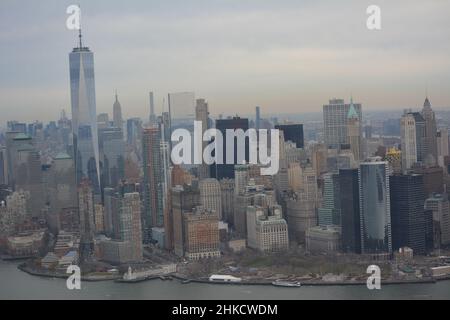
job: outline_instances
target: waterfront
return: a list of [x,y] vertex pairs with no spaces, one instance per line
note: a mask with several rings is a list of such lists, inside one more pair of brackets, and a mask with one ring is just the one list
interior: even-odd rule
[[299,288],[284,288],[269,286],[225,285],[202,284],[196,283],[182,284],[176,280],[169,281],[155,280],[131,284],[117,283],[112,281],[94,282],[82,282],[82,290],[68,290],[64,279],[39,277],[30,275],[17,269],[18,262],[12,262],[0,261],[0,299],[177,299],[197,299],[201,300],[210,299],[216,300],[239,299],[253,299],[257,300],[276,299],[450,299],[450,281],[441,281],[434,284],[422,284],[382,285],[382,290],[369,290],[364,286],[303,286]]

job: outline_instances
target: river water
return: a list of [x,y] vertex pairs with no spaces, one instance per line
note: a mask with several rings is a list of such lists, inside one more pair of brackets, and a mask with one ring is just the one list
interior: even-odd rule
[[253,299],[257,300],[276,299],[286,300],[293,299],[450,299],[450,281],[444,281],[433,284],[423,284],[383,285],[380,290],[369,290],[364,286],[303,286],[299,288],[284,288],[268,286],[231,285],[203,284],[195,283],[183,284],[176,280],[169,281],[155,280],[131,284],[127,283],[116,283],[112,281],[92,282],[81,282],[81,290],[67,290],[65,279],[39,277],[30,275],[17,269],[18,262],[0,261],[0,299],[177,299],[223,300],[232,299]]

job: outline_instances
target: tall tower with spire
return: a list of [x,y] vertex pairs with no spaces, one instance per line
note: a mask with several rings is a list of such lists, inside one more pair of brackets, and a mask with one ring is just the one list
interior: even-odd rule
[[115,96],[115,101],[113,105],[113,119],[114,127],[120,128],[123,129],[123,121],[122,114],[121,105],[118,100],[117,90],[116,89]]
[[71,100],[72,122],[74,154],[77,176],[77,183],[80,183],[83,178],[87,178],[92,185],[95,193],[100,193],[100,179],[99,148],[97,126],[95,87],[94,64],[94,58],[93,54],[88,47],[83,47],[81,28],[79,29],[79,44],[69,54],[70,78]]
[[347,114],[347,134],[350,147],[356,161],[359,161],[361,158],[361,130],[360,125],[359,116],[354,106],[353,101],[351,97],[349,110]]
[[432,166],[436,165],[438,156],[437,153],[437,128],[436,123],[435,114],[431,107],[431,104],[427,96],[424,102],[423,107],[421,114],[425,121],[424,151],[424,158],[423,160],[425,165]]

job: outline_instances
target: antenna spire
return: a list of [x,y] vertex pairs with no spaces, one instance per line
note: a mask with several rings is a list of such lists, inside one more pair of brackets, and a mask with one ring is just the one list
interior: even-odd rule
[[79,40],[79,47],[81,51],[82,48],[82,34],[81,29],[82,31],[81,24],[81,8],[79,4],[78,5],[80,14],[79,23],[79,36],[78,34]]

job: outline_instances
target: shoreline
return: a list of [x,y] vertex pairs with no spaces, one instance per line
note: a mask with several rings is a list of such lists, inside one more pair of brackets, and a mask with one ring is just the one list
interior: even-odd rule
[[[186,276],[178,274],[169,274],[171,275],[155,276],[147,278],[141,278],[130,280],[124,280],[121,275],[89,276],[82,276],[81,280],[90,282],[107,281],[113,281],[117,283],[133,284],[158,279],[165,281],[174,279],[179,280],[180,284],[198,283],[202,284],[221,285],[239,285],[243,286],[247,285],[252,286],[276,286],[272,284],[273,280],[269,280],[263,279],[259,280],[235,282],[215,282],[200,278],[196,279],[188,278]],[[433,284],[442,281],[450,280],[450,275],[448,276],[422,279],[400,280],[382,280],[382,285],[396,285],[419,284]],[[301,283],[302,287],[305,286],[365,286],[367,281],[340,281],[330,282],[319,280],[309,280]],[[21,271],[34,276],[50,278],[57,278],[66,279],[70,276],[69,274],[53,273],[45,272],[31,269],[22,263],[16,267]]]

